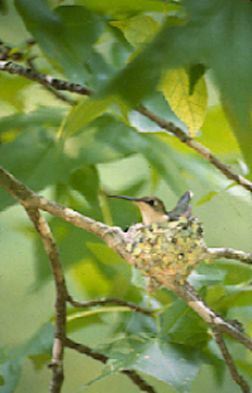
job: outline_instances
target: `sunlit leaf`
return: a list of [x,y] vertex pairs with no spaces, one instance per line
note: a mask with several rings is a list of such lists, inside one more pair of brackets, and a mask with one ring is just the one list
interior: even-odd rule
[[252,95],[251,70],[252,66],[252,42],[250,38],[252,34],[252,21],[251,2],[238,2],[234,0],[218,3],[208,0],[203,2],[189,1],[185,3],[189,18],[180,17],[180,23],[171,25],[169,18],[161,30],[150,44],[109,83],[103,93],[119,94],[123,97],[133,106],[137,104],[144,98],[151,95],[156,87],[162,73],[167,69],[188,68],[195,64],[201,64],[212,71],[215,81],[219,89],[224,107],[235,132],[238,141],[247,163],[251,166],[251,159],[250,148],[252,141],[251,109]]
[[202,132],[199,138],[200,142],[202,143],[217,154],[226,155],[231,155],[235,153],[239,153],[239,146],[237,142],[229,124],[228,125],[228,120],[220,106],[215,106],[208,109],[204,123],[202,127]]
[[179,118],[181,120],[187,125],[191,136],[194,136],[203,124],[206,112],[207,100],[207,95],[206,86],[204,78],[201,78],[196,82],[192,92],[190,90],[190,84],[189,75],[182,69],[167,71],[161,81],[160,88],[169,104],[171,108]]
[[111,104],[112,100],[109,96],[108,98],[101,99],[85,98],[75,107],[71,110],[69,114],[64,121],[61,132],[64,137],[68,137],[73,134],[79,131],[106,111],[107,107]]
[[13,78],[13,76],[9,76],[2,73],[0,75],[0,100],[8,103],[18,110],[19,110],[23,109],[25,101],[23,95],[24,90],[32,83],[30,81],[24,78],[18,77]]
[[104,275],[97,265],[92,259],[83,258],[80,262],[71,268],[71,274],[79,288],[91,297],[100,297],[108,295],[110,291],[110,287],[111,283]]
[[115,21],[110,22],[111,25],[117,28],[122,31],[124,35],[127,40],[132,46],[136,47],[151,40],[157,32],[159,27],[158,22],[151,17],[147,15],[138,15],[131,18]]
[[211,201],[218,193],[215,191],[211,191],[201,197],[197,202],[198,207],[199,206]]
[[164,12],[167,8],[166,4],[162,1],[158,0],[155,1],[151,0],[138,0],[137,2],[133,0],[107,0],[103,1],[97,0],[78,0],[79,4],[81,4],[92,10],[100,12],[111,15],[121,15],[127,13],[137,12],[144,11],[151,11]]

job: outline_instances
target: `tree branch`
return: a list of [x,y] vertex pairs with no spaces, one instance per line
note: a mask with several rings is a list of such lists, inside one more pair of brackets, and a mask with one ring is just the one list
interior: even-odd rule
[[242,176],[235,173],[230,167],[226,165],[221,161],[207,148],[196,140],[191,137],[185,133],[182,129],[178,127],[173,123],[159,117],[153,113],[143,106],[138,108],[138,112],[140,113],[155,123],[161,128],[177,137],[180,141],[188,146],[194,150],[198,153],[209,162],[212,164],[229,179],[235,182],[244,188],[251,192],[252,192],[252,182]]
[[[173,123],[161,118],[143,106],[139,106],[137,111],[155,123],[164,130],[172,134],[185,144],[194,150],[220,171],[224,175],[229,179],[235,182],[252,193],[252,182],[240,175],[235,173],[232,169],[221,161],[206,147],[188,135],[180,128]],[[27,68],[11,61],[0,61],[0,71],[4,71],[9,73],[18,75],[37,82],[48,88],[53,88],[57,90],[62,90],[83,95],[91,96],[94,92],[90,89],[79,84],[73,83],[49,76],[35,71],[31,68]]]
[[[151,311],[119,299],[105,299],[98,301],[82,302],[78,302],[71,297],[68,293],[56,244],[53,237],[49,226],[44,218],[40,215],[38,206],[45,204],[45,198],[41,197],[22,184],[9,173],[0,167],[0,184],[18,200],[23,205],[41,238],[46,252],[50,261],[56,288],[56,302],[55,306],[56,312],[56,325],[52,359],[49,365],[53,373],[50,389],[50,393],[60,393],[64,378],[63,361],[65,346],[79,348],[78,351],[83,353],[105,363],[107,362],[108,358],[101,354],[97,353],[91,349],[80,344],[76,344],[71,340],[66,338],[66,301],[77,307],[82,307],[99,304],[113,303],[126,305],[135,311],[143,313],[147,315],[151,315]],[[116,244],[114,240],[114,232],[112,228],[88,218],[72,210],[53,203],[52,203],[48,210],[56,212],[56,216],[61,217],[63,216],[68,217],[66,221],[73,223],[74,220],[76,226],[94,233],[104,239],[109,243]],[[141,378],[134,370],[123,370],[122,372],[135,384],[143,391],[150,393],[155,393],[155,390]],[[120,237],[123,232],[115,228],[116,235]],[[119,244],[121,240],[119,237]]]
[[222,336],[222,334],[218,329],[217,327],[212,327],[213,332],[214,334],[215,340],[222,354],[224,360],[230,372],[231,376],[235,383],[237,383],[240,387],[242,392],[245,393],[250,393],[251,391],[249,385],[239,373],[237,369],[233,359],[228,349]]
[[93,94],[91,90],[79,84],[66,81],[35,71],[30,67],[25,67],[19,64],[9,60],[10,61],[0,61],[0,71],[4,71],[9,73],[18,75],[30,80],[37,82],[49,88],[53,88],[57,90],[66,91],[83,95],[89,95]]
[[58,250],[49,226],[45,219],[40,214],[38,209],[25,206],[25,208],[29,217],[33,223],[35,228],[39,234],[43,243],[45,251],[50,262],[54,280],[56,292],[55,315],[55,327],[54,340],[52,354],[52,358],[49,366],[52,370],[52,378],[50,386],[50,393],[60,393],[64,378],[63,360],[64,356],[64,343],[66,332],[66,298],[67,290],[59,256]]
[[213,260],[222,258],[229,259],[237,260],[244,263],[252,265],[252,253],[248,253],[240,250],[236,250],[231,248],[208,248],[207,251],[207,256],[205,256],[209,259],[213,259]]
[[[25,207],[41,209],[72,224],[77,227],[81,228],[90,232],[101,238],[111,248],[124,258],[130,264],[134,265],[135,261],[131,254],[126,251],[126,242],[125,235],[121,228],[108,226],[83,215],[71,209],[50,201],[45,198],[38,195],[25,186],[12,175],[0,167],[0,184],[17,199],[19,199]],[[252,351],[252,340],[247,336],[235,325],[224,320],[203,303],[194,290],[189,284],[183,286],[175,283],[171,287],[170,280],[166,280],[165,274],[159,277],[160,284],[169,288],[180,297],[204,320],[209,324],[218,326],[219,330],[229,335]]]
[[78,212],[49,200],[35,193],[18,180],[12,175],[0,166],[0,185],[16,199],[20,200],[23,206],[31,208],[37,208],[46,211],[51,214],[60,218],[61,218],[77,227],[78,227],[94,234],[106,242],[112,249],[117,250],[118,253],[124,257],[127,254],[123,247],[125,242],[125,235],[121,228],[117,227],[112,227],[88,217],[84,216]]
[[[84,354],[88,356],[105,364],[106,364],[109,359],[108,357],[93,350],[87,346],[76,342],[70,339],[71,338],[66,338],[65,341],[65,346],[74,350],[82,354]],[[156,393],[155,389],[150,385],[137,373],[133,370],[127,370],[126,369],[121,371],[121,373],[125,374],[135,385],[137,385],[140,390],[149,393]]]
[[252,342],[251,338],[244,334],[242,330],[238,324],[234,322],[229,321],[225,321],[222,317],[217,314],[203,302],[203,301],[197,294],[193,287],[187,282],[185,286],[179,285],[174,285],[171,289],[181,298],[186,302],[188,306],[194,310],[206,323],[213,327],[217,328],[219,332],[227,334],[232,337],[239,342],[252,351]]
[[95,300],[85,301],[78,301],[72,298],[72,296],[68,295],[67,300],[73,307],[82,308],[86,308],[95,306],[99,305],[100,306],[110,304],[125,306],[129,308],[133,311],[136,312],[141,313],[148,316],[152,316],[154,312],[154,310],[149,310],[138,305],[118,298],[104,298]]

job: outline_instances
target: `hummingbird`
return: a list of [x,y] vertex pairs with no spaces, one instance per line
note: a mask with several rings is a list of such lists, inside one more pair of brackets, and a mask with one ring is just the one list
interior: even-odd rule
[[132,201],[140,210],[142,217],[142,223],[138,223],[131,226],[125,232],[125,250],[131,255],[134,266],[144,273],[150,280],[150,291],[163,285],[173,285],[175,281],[181,284],[185,283],[188,276],[198,263],[204,259],[205,255],[206,246],[204,242],[202,225],[197,218],[192,216],[190,202],[194,193],[190,191],[186,191],[180,198],[173,210],[167,211],[163,202],[157,197],[148,196],[139,198],[122,195],[110,195],[110,197]]
[[193,194],[191,191],[187,191],[181,196],[176,205],[171,211],[167,211],[163,202],[159,198],[152,196],[148,196],[139,198],[135,197],[131,197],[123,195],[109,195],[109,197],[127,200],[134,202],[140,210],[142,218],[143,225],[150,225],[154,223],[160,223],[170,221],[177,221],[181,217],[185,217],[189,218],[191,215],[191,209],[190,202],[192,198]]

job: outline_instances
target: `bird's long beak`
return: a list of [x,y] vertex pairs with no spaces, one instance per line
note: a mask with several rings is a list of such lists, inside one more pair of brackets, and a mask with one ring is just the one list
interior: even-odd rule
[[143,200],[140,198],[132,197],[121,195],[108,195],[109,199],[110,198],[122,199],[136,202],[140,202]]

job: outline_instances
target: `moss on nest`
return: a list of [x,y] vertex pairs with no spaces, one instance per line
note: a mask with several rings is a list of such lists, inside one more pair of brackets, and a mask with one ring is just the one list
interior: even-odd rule
[[176,221],[170,221],[148,225],[138,224],[130,227],[127,233],[127,251],[135,258],[135,266],[148,275],[152,281],[161,284],[168,281],[172,282],[176,281],[182,284],[190,273],[200,261],[204,258],[206,246],[203,237],[203,232],[202,225],[197,218],[193,217],[188,218],[182,217]]

